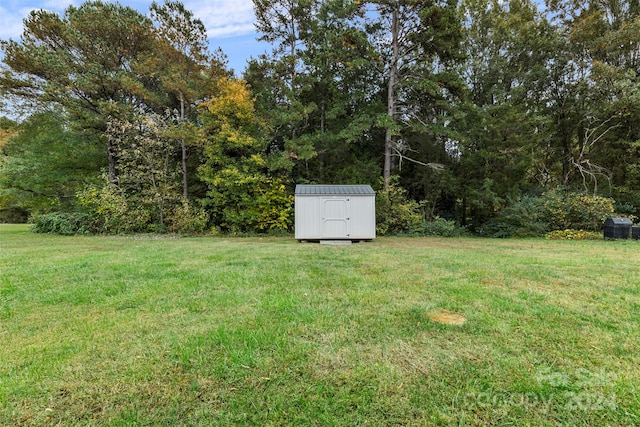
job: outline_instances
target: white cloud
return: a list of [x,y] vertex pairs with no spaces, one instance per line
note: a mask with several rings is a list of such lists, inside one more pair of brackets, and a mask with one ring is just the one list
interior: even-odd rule
[[196,18],[202,20],[206,27],[210,38],[221,38],[249,34],[255,32],[255,28],[253,24],[255,20],[255,16],[253,10],[253,4],[251,0],[221,0],[199,1],[190,0],[192,1],[184,1],[185,7],[193,12]]
[[23,26],[22,19],[27,16],[27,15],[31,9],[16,9],[9,7],[0,6],[0,39],[6,40],[10,38],[17,39],[22,32]]
[[23,32],[23,21],[29,14],[33,10],[43,9],[62,14],[67,7],[72,4],[79,4],[78,0],[69,1],[51,0],[34,0],[30,1],[12,0],[3,1],[3,5],[0,5],[0,39],[7,39],[11,38],[17,40]]
[[[207,29],[209,38],[222,38],[249,34],[255,32],[253,24],[255,20],[253,9],[253,4],[251,0],[182,0],[186,8],[194,13],[195,17],[203,21]],[[85,0],[2,0],[0,7],[0,39],[18,39],[23,29],[22,21],[33,9],[46,9],[62,14],[67,7],[72,4],[78,6]],[[119,0],[120,4],[132,6],[144,14],[148,14],[148,9],[152,0]],[[162,5],[162,0],[157,1]]]
[[46,0],[44,1],[39,1],[38,8],[58,12],[63,12],[69,5],[73,5],[77,6],[83,2],[77,0],[73,1],[66,0],[68,1],[52,0]]

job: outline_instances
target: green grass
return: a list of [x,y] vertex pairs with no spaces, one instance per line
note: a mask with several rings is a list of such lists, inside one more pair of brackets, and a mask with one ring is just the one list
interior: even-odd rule
[[[290,238],[65,237],[33,234],[24,226],[0,226],[0,425],[203,425],[387,426],[394,425],[506,425],[628,426],[640,423],[640,243],[629,241],[565,241],[411,238],[384,238],[349,246],[301,244]],[[444,310],[467,318],[463,326],[440,323],[434,314]]]

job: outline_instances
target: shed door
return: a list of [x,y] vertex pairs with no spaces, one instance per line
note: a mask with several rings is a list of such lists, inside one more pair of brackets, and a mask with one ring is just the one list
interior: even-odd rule
[[323,230],[322,237],[325,238],[348,238],[350,234],[350,200],[347,198],[324,198],[321,203],[322,213]]

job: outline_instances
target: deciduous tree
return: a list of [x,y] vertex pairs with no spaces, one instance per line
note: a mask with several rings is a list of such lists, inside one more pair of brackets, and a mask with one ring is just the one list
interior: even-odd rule
[[286,188],[286,180],[273,172],[269,173],[269,158],[267,154],[268,134],[264,120],[255,114],[254,102],[251,93],[243,79],[223,78],[218,81],[216,95],[202,105],[206,110],[202,115],[205,136],[203,141],[205,160],[199,170],[199,176],[208,186],[208,196],[205,202],[211,209],[214,223],[224,230],[236,232],[262,232],[270,230],[285,230],[290,226],[292,199]]
[[76,193],[85,186],[94,182],[96,177],[95,171],[104,165],[102,152],[96,144],[84,135],[68,128],[62,116],[51,112],[34,115],[16,127],[12,135],[0,149],[0,209],[13,207],[23,209],[35,214],[56,211],[68,211],[74,209]]

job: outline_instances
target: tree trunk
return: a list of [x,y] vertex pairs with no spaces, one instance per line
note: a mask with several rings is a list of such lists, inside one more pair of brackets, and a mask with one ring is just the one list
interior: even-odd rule
[[[391,120],[391,124],[395,120],[396,110],[396,102],[395,89],[397,81],[399,48],[399,4],[395,3],[392,13],[392,56],[389,69],[388,94],[387,104],[387,113]],[[393,143],[393,129],[390,124],[386,130],[385,138],[384,159],[383,181],[384,185],[384,191],[388,193],[391,174],[392,145]]]
[[109,152],[108,159],[108,179],[110,184],[115,184],[117,183],[117,179],[116,166],[115,158],[111,152]]
[[107,147],[108,169],[108,180],[110,184],[117,185],[117,171],[116,167],[117,163],[117,145],[111,140],[109,136],[107,136]]
[[[182,137],[181,140],[182,162],[183,188],[183,197],[185,201],[188,200],[188,183],[187,160],[187,150],[184,137]],[[181,114],[180,118],[181,124],[184,122],[185,116],[184,97],[181,91],[180,96]]]

